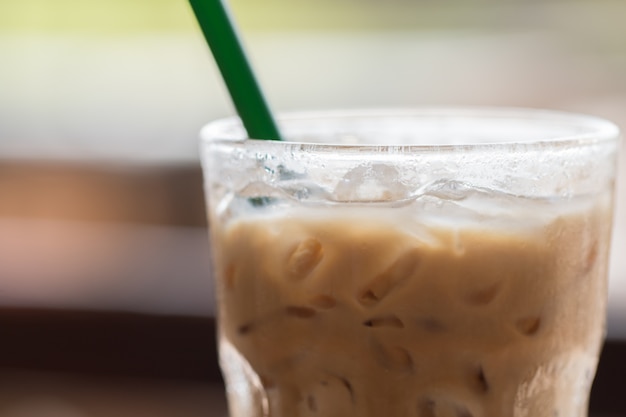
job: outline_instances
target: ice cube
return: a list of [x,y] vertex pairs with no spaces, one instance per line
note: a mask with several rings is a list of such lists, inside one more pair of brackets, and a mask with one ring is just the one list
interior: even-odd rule
[[336,200],[344,202],[357,201],[370,202],[374,201],[381,202],[390,202],[407,199],[409,196],[409,189],[401,180],[399,172],[394,166],[380,163],[374,164],[363,164],[349,171],[336,186],[334,194]]

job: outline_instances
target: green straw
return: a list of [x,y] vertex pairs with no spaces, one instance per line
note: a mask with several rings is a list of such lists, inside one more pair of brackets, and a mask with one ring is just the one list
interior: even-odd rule
[[254,75],[238,37],[236,29],[222,0],[189,0],[201,28],[207,41],[230,94],[235,107],[250,138],[273,140],[281,140],[281,135]]

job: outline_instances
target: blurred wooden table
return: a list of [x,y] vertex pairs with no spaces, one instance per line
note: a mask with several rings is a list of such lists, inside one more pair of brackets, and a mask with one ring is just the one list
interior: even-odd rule
[[117,377],[99,377],[54,373],[29,372],[0,369],[0,417],[183,417],[225,417],[227,414],[223,388],[220,383],[179,381]]
[[[0,309],[0,417],[226,417],[224,391],[219,372],[215,344],[215,322],[212,318],[163,316],[125,313],[50,310]],[[622,394],[626,383],[626,341],[608,340],[604,347],[591,397],[591,417],[614,417],[626,415],[626,400]]]
[[[29,372],[0,369],[0,417],[228,417],[223,388],[220,383],[158,380],[154,379],[89,377],[85,376],[54,373]],[[625,415],[620,412],[597,412],[592,410],[590,417],[616,417]]]

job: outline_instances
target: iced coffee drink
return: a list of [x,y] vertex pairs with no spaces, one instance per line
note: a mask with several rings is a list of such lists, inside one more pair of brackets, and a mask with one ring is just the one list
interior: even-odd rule
[[[259,177],[238,182],[237,191],[219,185],[210,204],[211,238],[218,298],[220,358],[227,386],[231,417],[542,417],[584,417],[604,333],[607,265],[611,227],[612,195],[610,175],[583,193],[573,187],[549,195],[538,185],[525,196],[514,187],[529,187],[527,172],[515,178],[496,177],[492,185],[508,180],[513,186],[496,188],[477,177],[494,175],[478,165],[460,177],[425,178],[413,160],[404,168],[387,154],[365,163],[349,158],[353,166],[341,171],[332,156],[324,154],[310,165],[326,164],[314,173],[269,157],[253,164]],[[319,185],[334,171],[340,172],[329,187]],[[431,173],[441,168],[430,159]],[[514,168],[524,171],[527,167],[522,162]]]

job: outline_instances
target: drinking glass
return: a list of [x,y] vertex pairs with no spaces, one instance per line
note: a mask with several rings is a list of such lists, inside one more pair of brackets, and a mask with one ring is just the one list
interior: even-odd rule
[[432,108],[426,109],[348,110],[284,114],[277,119],[286,141],[249,140],[238,118],[215,121],[202,130],[201,148],[214,274],[217,288],[219,353],[232,417],[356,416],[361,417],[586,417],[589,394],[605,332],[607,276],[619,131],[611,122],[588,116],[540,110],[489,108]]

